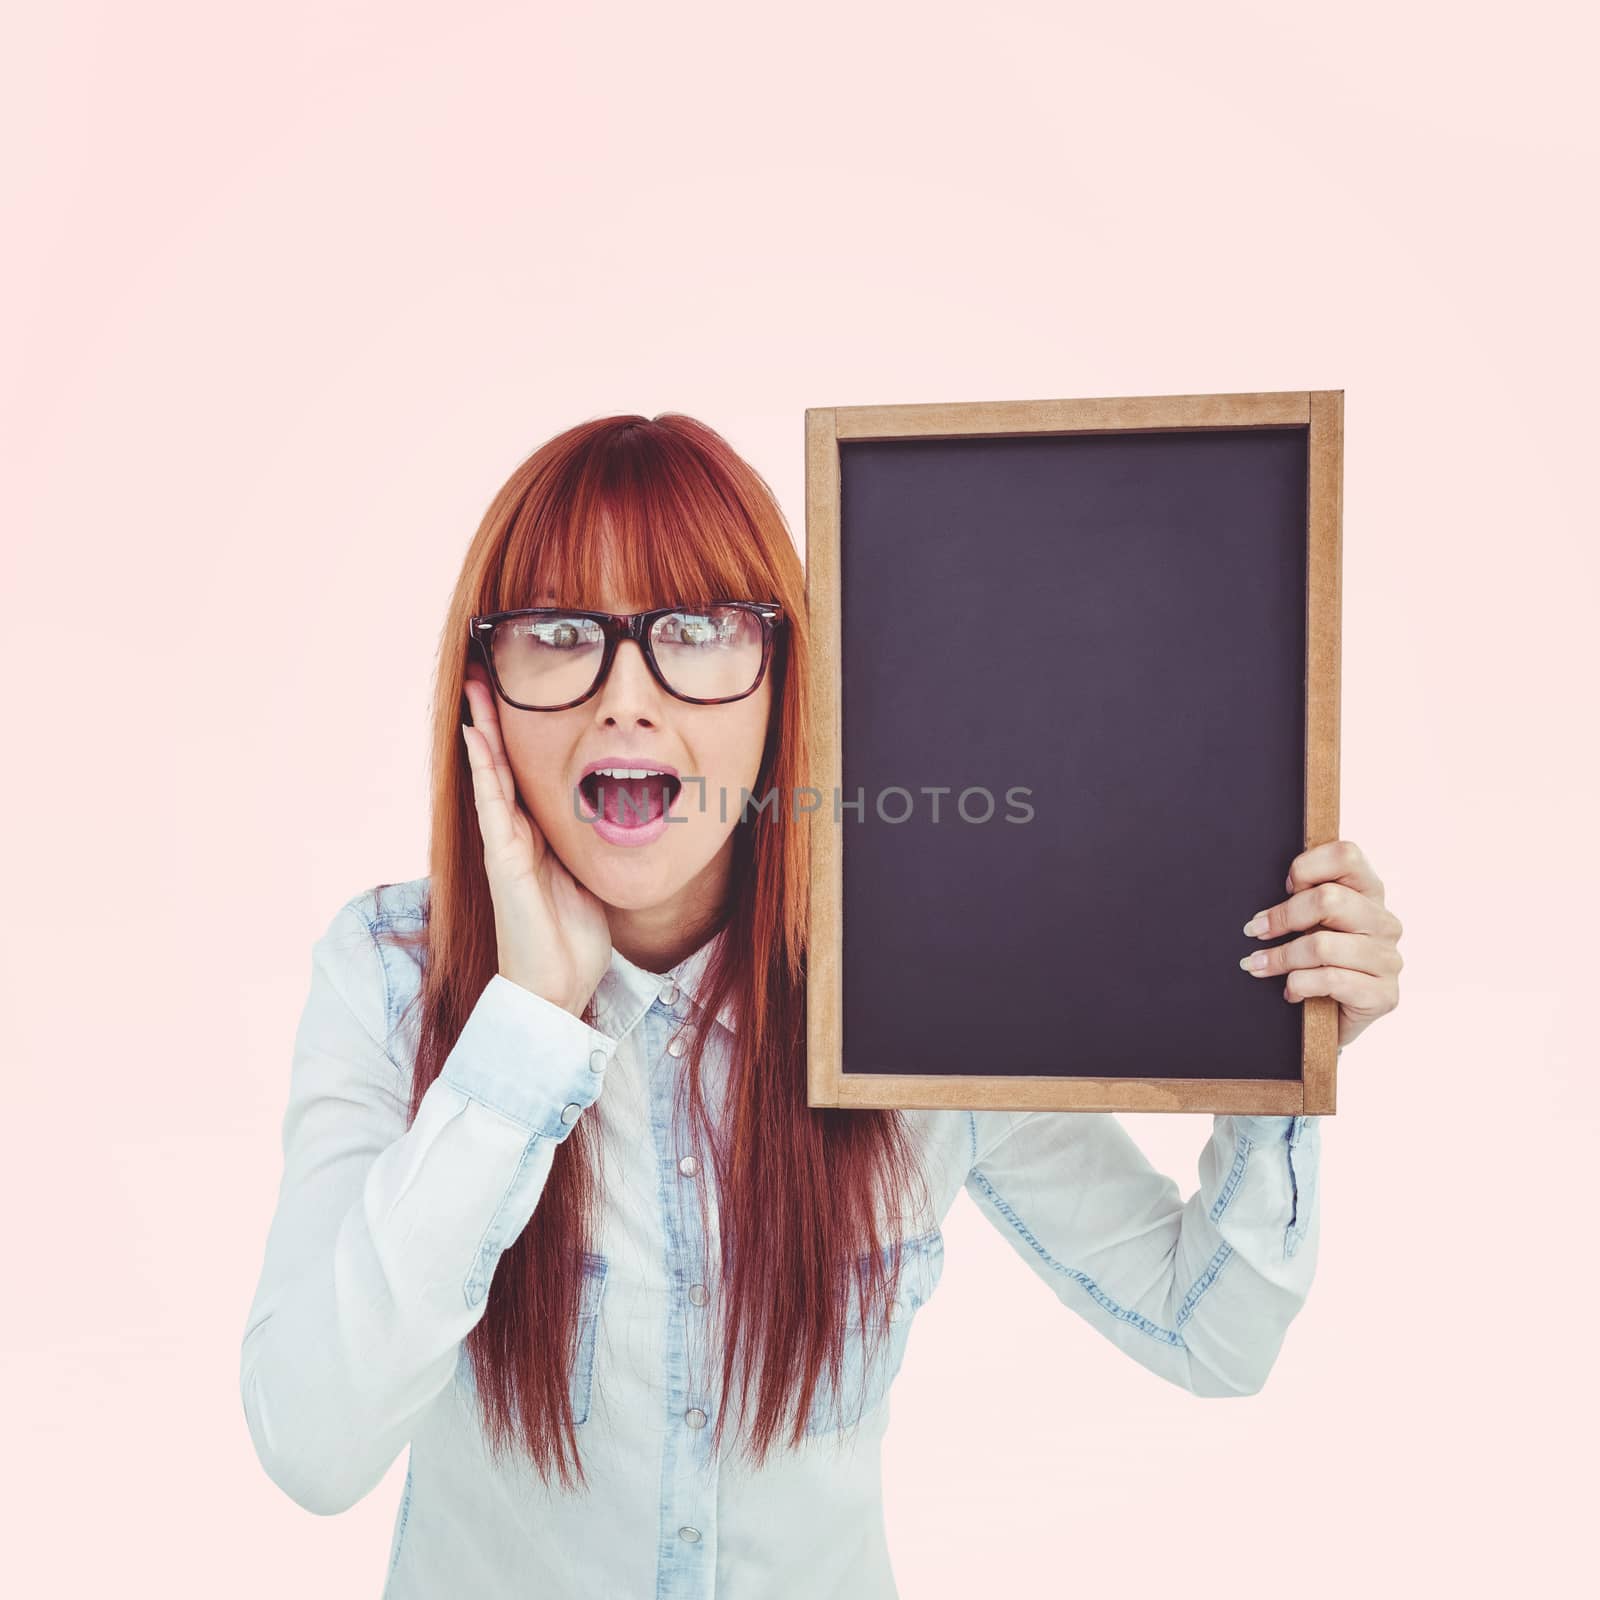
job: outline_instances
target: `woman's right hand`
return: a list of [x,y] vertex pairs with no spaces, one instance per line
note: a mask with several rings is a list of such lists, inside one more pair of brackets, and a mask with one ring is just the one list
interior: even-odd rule
[[473,725],[462,729],[471,770],[487,878],[494,909],[499,973],[514,983],[580,1016],[610,962],[612,946],[604,904],[568,871],[519,800],[500,731],[496,695],[475,662],[468,667],[465,689]]

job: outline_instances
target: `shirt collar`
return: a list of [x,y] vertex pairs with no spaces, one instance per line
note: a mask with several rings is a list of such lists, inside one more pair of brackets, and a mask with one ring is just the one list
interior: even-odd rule
[[[606,971],[596,989],[596,1007],[617,1038],[628,1032],[661,996],[669,977],[676,985],[680,999],[685,995],[697,1004],[707,967],[725,933],[723,929],[663,974],[647,970],[632,962],[613,947]],[[732,997],[718,1011],[716,1021],[731,1032],[735,1032],[736,1008]]]

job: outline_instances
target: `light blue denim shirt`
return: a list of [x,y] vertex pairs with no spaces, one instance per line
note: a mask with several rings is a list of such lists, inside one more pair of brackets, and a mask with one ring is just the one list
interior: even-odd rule
[[[1319,1118],[1217,1116],[1199,1162],[1200,1188],[1186,1202],[1109,1113],[906,1111],[924,1157],[932,1206],[897,1229],[902,1275],[882,1353],[868,1365],[856,1312],[843,1311],[854,1355],[837,1400],[823,1375],[800,1448],[782,1448],[754,1472],[730,1449],[719,1463],[707,1449],[717,1404],[715,1185],[671,1111],[688,1028],[712,1029],[705,1067],[714,1108],[733,1012],[705,1018],[693,1002],[712,944],[660,976],[614,954],[596,993],[596,1028],[498,975],[489,982],[411,1127],[406,1122],[419,969],[407,954],[374,938],[384,925],[417,929],[427,918],[427,879],[365,891],[341,908],[313,950],[310,991],[294,1042],[281,1186],[241,1347],[241,1393],[249,1431],[267,1475],[302,1507],[332,1515],[361,1500],[410,1446],[383,1592],[390,1597],[628,1596],[630,1600],[895,1600],[884,1530],[879,1462],[891,1388],[919,1310],[938,1288],[945,1253],[941,1223],[961,1190],[1062,1302],[1151,1372],[1199,1396],[1249,1396],[1262,1385],[1312,1282],[1318,1243]],[[589,1492],[547,1488],[526,1460],[496,1467],[488,1454],[463,1339],[484,1313],[491,1274],[536,1207],[556,1146],[601,1097],[604,1215],[587,1268],[572,1396]]]

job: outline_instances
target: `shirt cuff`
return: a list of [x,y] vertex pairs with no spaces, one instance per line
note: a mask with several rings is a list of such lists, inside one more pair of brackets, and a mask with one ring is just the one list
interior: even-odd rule
[[564,1139],[583,1111],[601,1092],[606,1070],[617,1049],[617,1042],[555,1003],[496,973],[484,988],[440,1074],[449,1085],[543,1137],[558,1142]]

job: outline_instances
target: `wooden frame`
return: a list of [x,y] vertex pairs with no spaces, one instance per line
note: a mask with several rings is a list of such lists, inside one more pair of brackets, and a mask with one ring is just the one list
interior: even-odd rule
[[[813,782],[825,795],[841,787],[840,441],[941,437],[1304,426],[1308,429],[1304,845],[1338,838],[1343,417],[1343,390],[1283,392],[815,408],[806,410],[806,569],[811,639]],[[1326,995],[1302,1000],[1302,1077],[1298,1080],[1049,1076],[850,1075],[842,1070],[843,835],[824,808],[812,814],[808,992],[808,1103],[813,1106],[1231,1112],[1255,1114],[1333,1114],[1336,1100],[1337,1002]]]

